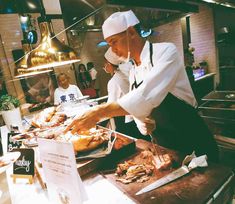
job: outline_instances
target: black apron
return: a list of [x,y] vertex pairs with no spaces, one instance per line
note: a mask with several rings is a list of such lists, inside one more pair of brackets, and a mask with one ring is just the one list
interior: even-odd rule
[[[169,92],[162,102],[158,107],[154,108],[150,116],[155,119],[156,123],[156,128],[153,134],[156,138],[159,145],[175,150],[179,151],[186,154],[191,154],[194,150],[197,156],[206,154],[211,161],[218,161],[218,148],[215,140],[212,134],[203,120],[198,114],[196,109],[182,100],[179,99]],[[152,57],[153,53],[153,48],[150,42],[150,61],[153,68],[153,61]],[[136,79],[130,88],[137,88],[141,85],[143,81],[137,84]]]

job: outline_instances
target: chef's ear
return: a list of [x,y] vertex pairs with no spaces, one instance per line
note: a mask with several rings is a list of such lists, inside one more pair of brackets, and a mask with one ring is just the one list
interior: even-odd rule
[[131,27],[129,27],[127,31],[130,38],[134,38],[137,34],[138,35],[137,31],[136,30],[132,25]]

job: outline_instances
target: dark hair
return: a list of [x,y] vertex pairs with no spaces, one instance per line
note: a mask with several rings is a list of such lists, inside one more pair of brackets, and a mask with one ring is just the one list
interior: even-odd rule
[[88,62],[87,64],[87,68],[88,70],[94,67],[94,66],[93,62]]
[[141,28],[140,23],[139,23],[134,26],[134,27],[137,33],[141,36]]
[[78,73],[78,77],[80,82],[85,82],[86,81],[91,82],[92,80],[89,72],[87,71],[83,72],[84,73],[80,72]]
[[82,64],[79,64],[78,69],[79,73],[82,67],[86,70],[85,71],[87,70],[85,65],[81,63]]
[[60,73],[57,77],[57,81],[59,81],[59,79],[61,76],[65,76],[68,80],[69,78],[69,76],[68,75],[64,73]]

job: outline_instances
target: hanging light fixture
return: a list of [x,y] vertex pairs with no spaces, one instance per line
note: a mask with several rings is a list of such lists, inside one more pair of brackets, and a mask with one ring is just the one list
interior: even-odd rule
[[35,70],[29,70],[27,66],[27,61],[29,54],[30,50],[31,52],[31,48],[30,46],[25,39],[20,42],[22,43],[22,47],[24,54],[24,55],[16,64],[15,72],[14,77],[17,78],[27,77],[35,75],[50,72],[54,70],[51,68],[46,68],[38,70],[34,69]]
[[60,42],[55,36],[52,30],[51,22],[50,22],[43,17],[39,17],[38,20],[39,24],[39,28],[41,32],[41,41],[37,48],[36,48],[29,53],[27,60],[27,64],[28,70],[33,70],[46,68],[59,66],[63,65],[80,61],[80,58],[78,58],[77,54],[73,49],[66,45]]
[[[39,27],[41,34],[41,41],[37,47],[26,54],[19,63],[19,65],[16,70],[15,75],[16,78],[28,76],[53,71],[52,67],[60,66],[81,61],[77,54],[73,49],[66,45],[60,42],[56,37],[58,34],[55,35],[52,28],[51,23],[46,17],[45,8],[44,8],[42,0],[39,1],[41,8],[41,17],[38,18]],[[77,21],[65,29],[61,32],[59,34],[65,31],[84,20],[97,13],[105,7],[105,5],[92,12],[88,15]]]

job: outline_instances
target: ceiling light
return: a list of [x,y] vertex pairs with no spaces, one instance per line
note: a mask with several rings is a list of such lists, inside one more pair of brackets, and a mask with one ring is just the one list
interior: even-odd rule
[[35,9],[36,9],[36,5],[30,2],[27,3],[30,8]]
[[212,0],[203,0],[204,2],[213,3],[218,3],[216,1]]
[[29,20],[29,16],[26,15],[26,16],[21,15],[20,17],[20,21],[21,23],[25,23]]
[[30,52],[27,60],[27,64],[28,70],[35,70],[47,68],[51,67],[55,67],[80,61],[80,58],[78,58],[77,54],[73,49],[66,45],[62,43],[57,39],[52,31],[51,23],[40,17],[39,18],[39,26],[41,33],[41,41],[37,48],[36,48]]

